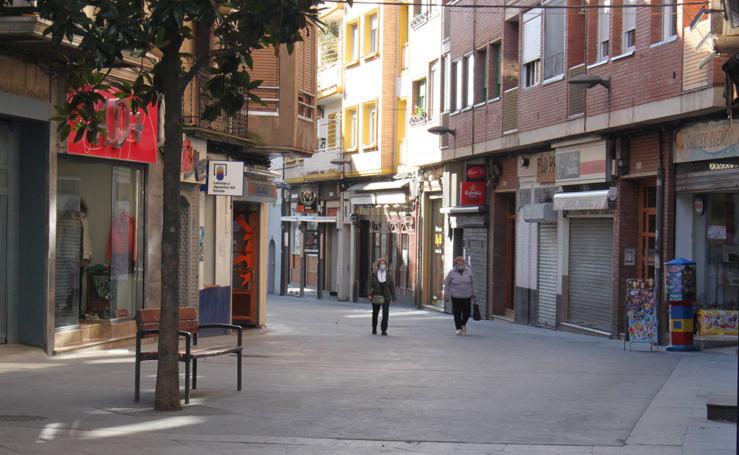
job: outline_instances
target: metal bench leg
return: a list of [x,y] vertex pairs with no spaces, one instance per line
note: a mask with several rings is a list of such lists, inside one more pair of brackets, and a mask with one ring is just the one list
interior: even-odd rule
[[140,362],[138,358],[137,358],[135,362],[135,402],[139,402],[140,400]]
[[188,357],[185,362],[186,369],[185,374],[185,403],[189,405],[190,397],[190,361],[189,357]]
[[242,355],[239,351],[239,353],[237,353],[237,390],[240,391],[242,390]]
[[192,374],[192,390],[196,390],[197,388],[197,363],[198,365],[197,359],[193,359]]

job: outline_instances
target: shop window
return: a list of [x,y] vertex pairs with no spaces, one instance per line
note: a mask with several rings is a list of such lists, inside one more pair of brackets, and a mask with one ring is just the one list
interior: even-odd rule
[[56,327],[78,325],[80,320],[91,321],[133,317],[136,309],[143,308],[143,281],[144,193],[143,172],[135,168],[77,159],[60,159],[58,166],[57,199],[56,288]]
[[697,221],[699,228],[695,232],[695,248],[699,289],[699,298],[702,307],[714,309],[736,309],[739,301],[739,194],[725,193],[727,194],[711,194],[698,196],[707,202],[707,210]]

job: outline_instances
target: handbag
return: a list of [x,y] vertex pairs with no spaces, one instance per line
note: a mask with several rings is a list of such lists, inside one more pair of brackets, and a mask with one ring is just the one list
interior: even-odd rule
[[478,321],[482,320],[481,319],[481,315],[479,305],[476,303],[474,303],[473,306],[473,320]]
[[373,295],[372,298],[372,303],[375,304],[383,304],[385,303],[385,299],[383,295]]

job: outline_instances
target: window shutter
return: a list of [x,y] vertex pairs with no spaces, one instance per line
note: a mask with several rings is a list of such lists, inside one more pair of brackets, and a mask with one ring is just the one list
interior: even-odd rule
[[[624,23],[624,32],[636,29],[636,8],[628,7],[623,9]],[[626,5],[631,5],[635,4],[635,0],[625,0],[624,3]]]
[[337,116],[335,112],[333,112],[328,114],[327,135],[327,143],[326,147],[330,149],[337,146]]
[[528,11],[523,14],[523,28],[522,63],[526,64],[532,61],[539,59],[541,55],[541,9],[537,8]]
[[604,0],[602,5],[606,7],[599,10],[598,31],[598,42],[600,43],[606,41],[610,39],[610,8],[606,8],[611,4],[611,0]]

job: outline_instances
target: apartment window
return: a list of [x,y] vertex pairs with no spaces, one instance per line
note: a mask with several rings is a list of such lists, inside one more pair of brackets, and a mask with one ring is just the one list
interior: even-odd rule
[[414,17],[422,14],[427,12],[427,4],[423,1],[415,1],[413,5],[413,13]]
[[523,28],[522,51],[523,77],[524,87],[529,87],[540,83],[541,51],[541,9],[536,8],[528,11],[523,14]]
[[428,80],[429,89],[428,93],[429,93],[427,104],[427,109],[428,117],[430,118],[434,116],[439,97],[439,86],[438,65],[438,61],[433,61],[429,66],[429,82]]
[[459,60],[453,63],[453,84],[454,90],[452,102],[452,110],[458,111],[462,108],[463,104],[463,61]]
[[603,0],[602,4],[604,7],[599,9],[598,18],[598,61],[603,61],[608,59],[610,54],[610,20],[611,12],[610,10],[611,0]]
[[475,89],[474,80],[475,76],[474,65],[474,54],[470,54],[464,58],[465,64],[465,107],[469,107],[473,105],[474,101],[474,87]]
[[635,0],[624,0],[624,8],[622,8],[623,13],[623,52],[627,52],[635,48],[636,16],[636,8],[630,7],[628,6],[637,4]]
[[501,89],[502,59],[501,42],[491,44],[490,53],[491,83],[492,89],[489,95],[493,98],[499,98],[501,95]]
[[413,82],[413,115],[418,116],[426,116],[426,110],[427,82],[426,77]]
[[565,32],[565,10],[556,8],[558,6],[565,6],[565,0],[552,0],[546,3],[550,8],[544,9],[543,67],[544,79],[550,79],[564,74],[564,54]]
[[442,56],[441,64],[442,64],[441,72],[442,78],[442,84],[443,95],[442,99],[441,112],[448,112],[451,108],[451,86],[452,88],[451,81],[452,83],[450,57],[447,53],[446,55]]
[[337,113],[333,112],[328,114],[327,119],[326,147],[333,148],[337,146]]
[[662,39],[666,41],[677,34],[677,10],[675,0],[664,0],[662,4],[666,5],[662,8]]
[[354,22],[347,24],[346,31],[346,36],[345,59],[346,63],[353,63],[359,60],[359,26],[357,21]]
[[484,102],[488,99],[489,79],[489,62],[487,53],[488,51],[487,47],[485,47],[476,51],[475,60],[475,104]]
[[305,119],[311,120],[314,118],[315,100],[314,96],[308,94],[304,92],[298,92],[298,115]]
[[375,101],[363,104],[363,145],[369,147],[375,146],[377,142],[377,103]]
[[358,116],[356,106],[345,110],[344,119],[345,117],[344,134],[345,138],[344,141],[347,151],[353,151],[357,149]]
[[365,55],[373,55],[379,51],[379,22],[377,13],[372,13],[365,18],[365,39],[364,41],[365,45]]

